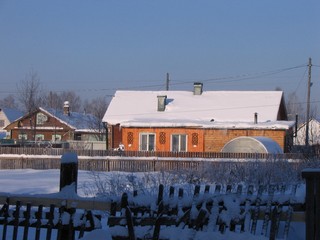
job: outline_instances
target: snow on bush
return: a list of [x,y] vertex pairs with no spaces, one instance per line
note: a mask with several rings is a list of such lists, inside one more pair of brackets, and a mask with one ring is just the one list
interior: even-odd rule
[[231,185],[235,188],[239,183],[247,186],[251,184],[255,186],[275,184],[276,185],[288,185],[297,184],[302,182],[301,175],[301,170],[305,168],[314,167],[319,167],[320,163],[319,159],[292,160],[286,160],[271,159],[263,161],[259,160],[252,161],[242,161],[244,160],[233,161],[209,162],[203,165],[202,169],[198,170],[191,169],[187,170],[175,171],[145,172],[136,173],[113,172],[109,173],[90,171],[90,177],[93,181],[82,184],[81,187],[86,196],[113,197],[117,196],[119,198],[124,192],[131,193],[136,190],[141,194],[157,195],[160,183],[165,186],[165,191],[168,191],[169,186],[175,186],[182,187],[185,193],[193,194],[194,185],[210,185],[214,184]]

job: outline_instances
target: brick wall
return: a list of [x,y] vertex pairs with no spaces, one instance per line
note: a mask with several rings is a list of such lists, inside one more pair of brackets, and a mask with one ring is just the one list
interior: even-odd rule
[[203,130],[196,129],[190,128],[122,128],[122,142],[125,146],[125,149],[129,151],[138,151],[140,148],[139,143],[140,145],[139,139],[140,133],[155,133],[156,142],[155,146],[157,151],[171,151],[171,134],[187,134],[187,152],[202,152],[203,150],[204,141],[203,134]]
[[246,129],[206,129],[204,135],[205,143],[204,150],[207,152],[220,152],[224,145],[234,138],[242,136],[259,136],[268,137],[272,139],[277,142],[284,151],[286,151],[286,130],[268,130]]
[[268,129],[270,130],[247,129],[207,129],[185,128],[128,128],[124,127],[121,128],[117,125],[111,127],[112,135],[110,142],[113,148],[119,147],[118,146],[121,141],[124,145],[126,150],[131,151],[140,151],[140,133],[151,133],[155,134],[156,142],[155,151],[171,151],[171,134],[187,134],[187,152],[220,152],[224,145],[234,138],[242,136],[262,136],[271,138],[279,144],[282,149],[286,152],[288,143],[290,144],[288,135],[292,131],[280,130],[276,130]]

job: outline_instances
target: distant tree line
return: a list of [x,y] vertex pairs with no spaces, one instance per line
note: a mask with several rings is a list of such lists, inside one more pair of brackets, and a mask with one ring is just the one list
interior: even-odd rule
[[106,97],[97,97],[93,99],[89,100],[83,100],[78,94],[71,90],[67,91],[60,92],[56,92],[44,90],[37,72],[33,70],[26,74],[25,78],[17,84],[17,94],[15,95],[11,94],[1,99],[0,100],[0,108],[12,108],[21,110],[26,113],[31,112],[39,107],[59,109],[62,109],[64,101],[69,101],[71,111],[88,113],[92,114],[101,120],[104,115],[109,103],[107,101]]
[[[31,70],[26,75],[24,79],[17,84],[17,95],[9,95],[0,100],[0,107],[17,108],[27,113],[32,111],[38,107],[51,108],[58,109],[63,107],[64,101],[69,101],[71,109],[71,111],[89,113],[95,115],[98,119],[102,119],[109,103],[105,97],[99,97],[89,100],[83,100],[78,94],[71,90],[60,92],[47,91],[43,89],[38,72]],[[295,92],[287,95],[285,99],[288,117],[289,120],[295,120],[295,116],[298,115],[298,120],[299,124],[305,122],[306,111],[305,108],[306,103],[302,103]],[[317,117],[317,108],[313,105],[311,108],[310,117]],[[278,87],[274,89],[279,91],[282,89]]]

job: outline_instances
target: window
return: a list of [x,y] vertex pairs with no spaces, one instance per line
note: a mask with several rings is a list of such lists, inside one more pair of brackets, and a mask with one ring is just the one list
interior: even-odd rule
[[52,141],[61,141],[61,135],[55,134],[56,135],[52,135]]
[[40,112],[40,114],[39,112],[36,116],[36,121],[37,125],[41,125],[48,120],[48,117],[44,114]]
[[144,133],[140,134],[140,150],[143,151],[154,151],[155,149],[155,134],[151,133]]
[[81,137],[81,133],[75,133],[74,136],[74,140],[80,140],[78,141],[82,140]]
[[42,134],[36,134],[36,138],[35,136],[36,141],[43,141],[44,139],[44,135]]
[[27,140],[27,134],[19,134],[18,137],[19,140]]
[[5,123],[4,120],[0,120],[0,127],[4,127]]
[[175,134],[171,136],[171,151],[180,152],[186,152],[187,150],[187,135],[181,134]]

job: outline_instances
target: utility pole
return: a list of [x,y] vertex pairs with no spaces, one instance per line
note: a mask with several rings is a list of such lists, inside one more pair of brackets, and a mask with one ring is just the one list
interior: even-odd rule
[[312,60],[313,59],[309,58],[308,69],[308,87],[307,104],[306,122],[306,127],[305,144],[307,146],[309,146],[309,127],[310,109],[310,95],[312,83],[311,82],[311,74]]
[[169,77],[169,73],[167,73],[166,76],[166,91],[169,91],[169,79],[170,81]]

